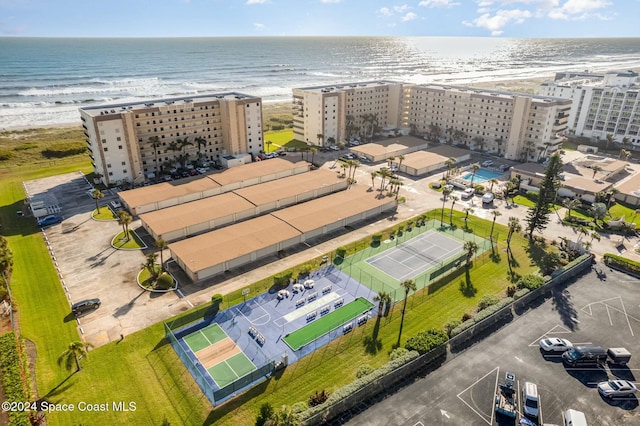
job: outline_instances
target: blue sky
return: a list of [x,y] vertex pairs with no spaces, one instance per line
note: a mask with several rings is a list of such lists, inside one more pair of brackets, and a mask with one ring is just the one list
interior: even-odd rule
[[411,1],[347,0],[0,0],[0,36],[81,37],[182,37],[205,36],[376,36],[462,36],[531,37],[640,37],[638,20],[640,0],[415,0]]

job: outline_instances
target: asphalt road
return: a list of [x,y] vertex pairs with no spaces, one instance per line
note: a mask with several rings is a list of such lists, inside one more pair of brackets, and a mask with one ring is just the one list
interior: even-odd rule
[[[605,267],[606,279],[601,281],[593,271],[569,284],[555,289],[544,302],[517,317],[510,323],[459,354],[449,354],[446,363],[436,370],[352,418],[345,424],[354,425],[476,425],[515,424],[512,419],[496,418],[493,407],[496,384],[503,380],[505,371],[515,372],[520,390],[525,381],[536,382],[540,395],[542,419],[545,424],[563,425],[562,414],[564,410],[571,408],[584,412],[590,425],[613,425],[640,424],[640,413],[637,396],[610,401],[603,399],[595,388],[599,381],[618,378],[637,381],[640,376],[640,281]],[[547,336],[567,338],[575,344],[595,344],[605,347],[626,347],[633,355],[628,367],[621,368],[608,364],[605,369],[593,369],[585,371],[566,370],[558,356],[543,356],[538,347],[539,340]]]

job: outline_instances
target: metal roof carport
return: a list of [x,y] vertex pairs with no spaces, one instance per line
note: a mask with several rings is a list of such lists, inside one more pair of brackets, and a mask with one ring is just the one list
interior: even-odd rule
[[379,140],[375,142],[349,148],[350,151],[359,156],[363,156],[373,162],[378,162],[386,160],[391,157],[396,157],[427,148],[429,143],[422,139],[411,136],[401,136],[403,137],[392,138]]
[[284,177],[307,172],[310,168],[310,164],[302,160],[295,163],[282,159],[276,158],[271,160],[251,163],[225,170],[225,171],[204,176],[200,176],[138,188],[132,190],[120,192],[119,196],[126,207],[133,215],[137,215],[212,196],[248,186],[266,182]]

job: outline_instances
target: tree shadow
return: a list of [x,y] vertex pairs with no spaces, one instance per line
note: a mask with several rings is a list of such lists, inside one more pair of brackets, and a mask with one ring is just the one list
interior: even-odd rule
[[114,311],[113,316],[116,317],[116,318],[126,314],[132,309],[134,305],[136,300],[141,296],[147,292],[143,290],[135,297],[126,304],[119,307]]
[[70,383],[65,386],[62,386],[70,379],[79,371],[73,371],[73,372],[69,374],[66,378],[44,395],[40,400],[41,401],[42,401],[49,397],[54,396],[58,394],[63,393],[71,387],[74,384]]
[[571,295],[567,289],[554,288],[552,291],[552,305],[559,315],[564,325],[572,331],[575,331],[578,325],[577,312],[571,300]]
[[469,268],[465,268],[465,281],[460,280],[459,288],[462,294],[466,297],[473,297],[477,294],[477,289],[473,285],[470,278]]
[[494,249],[495,246],[492,245],[492,252],[490,256],[490,259],[495,263],[500,263],[501,259],[501,256],[499,252]]
[[380,322],[381,318],[377,317],[371,336],[365,336],[363,343],[365,347],[365,352],[372,355],[378,354],[376,353],[381,350],[383,346],[382,344],[382,340],[378,338],[378,335],[380,327]]

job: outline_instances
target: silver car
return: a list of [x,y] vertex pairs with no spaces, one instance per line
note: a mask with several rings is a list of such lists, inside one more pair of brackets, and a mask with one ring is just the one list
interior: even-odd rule
[[626,380],[611,380],[613,381],[600,382],[597,386],[599,393],[604,397],[608,398],[628,396],[634,394],[638,390],[634,383]]
[[569,340],[555,337],[550,337],[552,338],[547,338],[540,341],[539,345],[542,350],[548,352],[563,352],[573,348],[573,344]]

